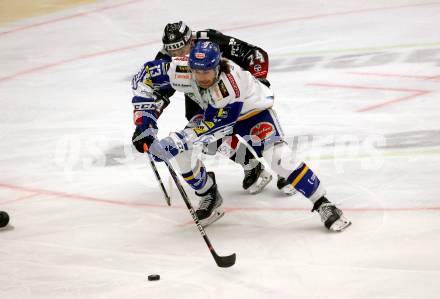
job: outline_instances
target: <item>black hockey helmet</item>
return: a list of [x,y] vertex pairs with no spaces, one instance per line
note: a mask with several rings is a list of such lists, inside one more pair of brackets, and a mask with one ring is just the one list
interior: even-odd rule
[[163,35],[162,40],[164,47],[166,51],[172,50],[176,50],[182,48],[190,42],[192,33],[191,29],[187,25],[181,21],[175,23],[169,23],[165,26]]

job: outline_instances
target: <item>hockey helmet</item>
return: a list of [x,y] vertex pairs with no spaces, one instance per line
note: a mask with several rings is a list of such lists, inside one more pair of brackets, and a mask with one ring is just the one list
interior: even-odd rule
[[221,54],[219,47],[216,43],[209,41],[198,41],[194,47],[191,51],[189,57],[189,65],[191,69],[207,70],[214,69],[218,66],[220,62]]
[[175,50],[181,49],[191,41],[191,37],[192,33],[191,29],[184,23],[180,21],[176,23],[170,23],[165,26],[163,35],[162,40],[164,47],[166,51]]

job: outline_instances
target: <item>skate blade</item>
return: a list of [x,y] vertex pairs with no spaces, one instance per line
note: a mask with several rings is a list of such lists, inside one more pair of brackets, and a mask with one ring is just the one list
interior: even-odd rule
[[343,231],[352,224],[351,221],[350,221],[343,216],[341,216],[338,220],[333,223],[329,229],[329,230],[337,232],[341,232]]
[[286,186],[285,186],[281,189],[284,194],[288,196],[289,196],[293,195],[297,193],[297,191],[293,186],[289,185],[288,185]]
[[215,222],[219,219],[224,216],[225,212],[221,209],[217,209],[213,211],[213,212],[209,217],[202,220],[200,220],[200,223],[204,228],[210,225]]
[[263,170],[261,174],[255,183],[248,188],[247,191],[251,194],[256,194],[261,192],[272,179],[272,175],[268,172],[264,170]]

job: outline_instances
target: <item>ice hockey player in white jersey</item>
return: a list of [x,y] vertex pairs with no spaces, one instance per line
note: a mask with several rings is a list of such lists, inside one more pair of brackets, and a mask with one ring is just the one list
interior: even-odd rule
[[149,151],[159,160],[175,160],[184,179],[195,191],[200,200],[196,213],[203,226],[209,224],[225,214],[221,206],[223,200],[218,190],[214,174],[207,171],[203,163],[194,152],[220,139],[229,138],[233,133],[241,136],[254,149],[258,156],[264,158],[274,172],[283,177],[298,191],[311,201],[313,205],[312,211],[318,211],[326,228],[333,231],[341,231],[351,224],[339,209],[325,197],[326,191],[313,171],[303,162],[293,162],[293,152],[283,140],[283,134],[276,116],[272,108],[274,98],[271,90],[257,80],[247,71],[242,70],[238,65],[226,59],[222,59],[218,45],[209,41],[198,41],[189,56],[175,59],[171,62],[168,73],[172,87],[176,90],[188,94],[203,108],[204,114],[196,127],[170,133],[169,137],[153,142]]
[[[170,23],[165,26],[162,39],[163,45],[162,50],[158,52],[155,59],[169,60],[173,57],[187,56],[197,40],[209,40],[218,44],[223,57],[230,59],[244,69],[247,69],[252,75],[265,84],[269,86],[270,84],[266,77],[268,73],[269,59],[267,52],[260,47],[256,46],[232,36],[226,35],[216,30],[212,29],[197,31],[193,31],[182,21],[174,23]],[[252,194],[260,193],[264,188],[272,179],[272,175],[264,169],[264,165],[258,161],[258,159],[234,134],[228,142],[222,143],[219,141],[217,145],[217,150],[234,162],[239,164],[244,168],[243,189]],[[201,111],[201,107],[189,97],[185,94],[185,117],[190,121],[198,118]],[[278,178],[277,183],[278,188],[288,195],[294,194],[294,190],[287,185],[284,178]],[[163,94],[166,93],[169,97],[172,93],[168,90],[159,93]],[[214,151],[216,147],[212,146],[209,150]]]

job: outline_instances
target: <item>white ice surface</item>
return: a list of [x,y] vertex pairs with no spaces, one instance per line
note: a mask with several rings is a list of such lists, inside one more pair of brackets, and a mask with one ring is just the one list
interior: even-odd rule
[[[0,27],[0,209],[10,213],[11,224],[0,231],[0,298],[64,298],[145,298],[400,298],[440,298],[440,186],[440,3],[427,1],[228,1],[215,3],[210,1],[138,1],[112,9],[98,10],[124,1],[105,1]],[[208,168],[215,171],[227,211],[223,218],[206,230],[218,254],[237,253],[237,264],[229,269],[217,268],[176,189],[172,189],[173,207],[167,207],[145,158],[131,151],[130,142],[132,130],[130,78],[146,60],[152,59],[159,48],[162,30],[166,23],[183,19],[194,29],[213,28],[261,46],[268,51],[271,59],[270,81],[276,94],[275,108],[288,139],[300,136],[302,148],[297,157],[304,158],[326,186],[329,199],[339,204],[354,225],[339,235],[327,232],[307,201],[299,196],[287,198],[278,193],[273,182],[261,195],[246,195],[241,188],[242,169],[224,158],[206,160]],[[160,136],[185,125],[183,97],[177,94],[159,122]],[[147,282],[147,274],[161,274],[159,282]],[[159,169],[169,189],[169,179],[166,169],[160,164]],[[96,12],[72,18],[65,17],[90,11]],[[12,30],[30,25],[26,30]]]

